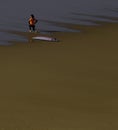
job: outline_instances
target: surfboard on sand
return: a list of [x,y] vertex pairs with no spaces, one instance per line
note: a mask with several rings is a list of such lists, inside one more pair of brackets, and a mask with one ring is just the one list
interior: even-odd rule
[[37,37],[32,37],[32,39],[36,40],[40,40],[53,42],[57,42],[58,40],[56,38],[45,36],[35,36]]

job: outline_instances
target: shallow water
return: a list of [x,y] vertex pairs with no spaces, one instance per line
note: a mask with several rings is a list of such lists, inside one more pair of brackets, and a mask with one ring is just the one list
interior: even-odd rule
[[[22,0],[18,1],[14,0],[2,0],[0,6],[0,14],[1,16],[0,29],[9,30],[28,31],[28,23],[27,21],[31,13],[32,14],[33,13],[39,21],[36,27],[39,30],[58,31],[73,31],[73,30],[62,27],[48,23],[48,21],[56,21],[61,22],[78,24],[89,25],[94,25],[95,23],[93,22],[94,20],[105,21],[113,22],[112,17],[116,17],[118,16],[118,1],[116,0],[67,0],[60,1],[58,0],[49,0],[51,1],[45,0],[35,0],[31,1],[27,0]],[[19,40],[23,39],[21,37],[17,37],[13,35],[11,35],[5,34],[1,32],[0,34],[0,38],[1,44],[5,44],[7,45],[6,41],[17,39]],[[109,17],[109,18],[106,18],[106,16]],[[47,22],[43,22],[46,21],[47,19]],[[94,17],[97,16],[99,17]]]

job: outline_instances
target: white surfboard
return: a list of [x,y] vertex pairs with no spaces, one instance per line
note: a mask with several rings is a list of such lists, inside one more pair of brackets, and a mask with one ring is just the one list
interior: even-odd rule
[[39,40],[49,41],[56,42],[58,41],[56,38],[44,36],[35,36],[37,37],[32,37],[32,39]]

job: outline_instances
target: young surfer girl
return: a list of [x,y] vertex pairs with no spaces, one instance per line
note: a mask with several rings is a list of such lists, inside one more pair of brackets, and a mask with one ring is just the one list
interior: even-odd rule
[[29,31],[32,32],[32,30],[35,31],[35,24],[39,21],[33,16],[35,15],[31,14],[29,20],[28,19],[29,27]]

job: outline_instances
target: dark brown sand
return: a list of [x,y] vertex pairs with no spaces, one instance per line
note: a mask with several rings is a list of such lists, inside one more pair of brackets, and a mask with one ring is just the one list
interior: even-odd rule
[[[106,24],[102,26],[96,27],[90,27],[86,29],[80,33],[56,33],[53,35],[61,41],[58,42],[31,41],[31,34],[27,33],[16,33],[19,35],[26,36],[30,41],[25,43],[15,42],[14,40],[14,45],[5,47],[1,46],[0,49],[0,130],[118,130],[118,26],[117,22],[112,24]],[[79,26],[72,26],[71,28],[79,28]]]

